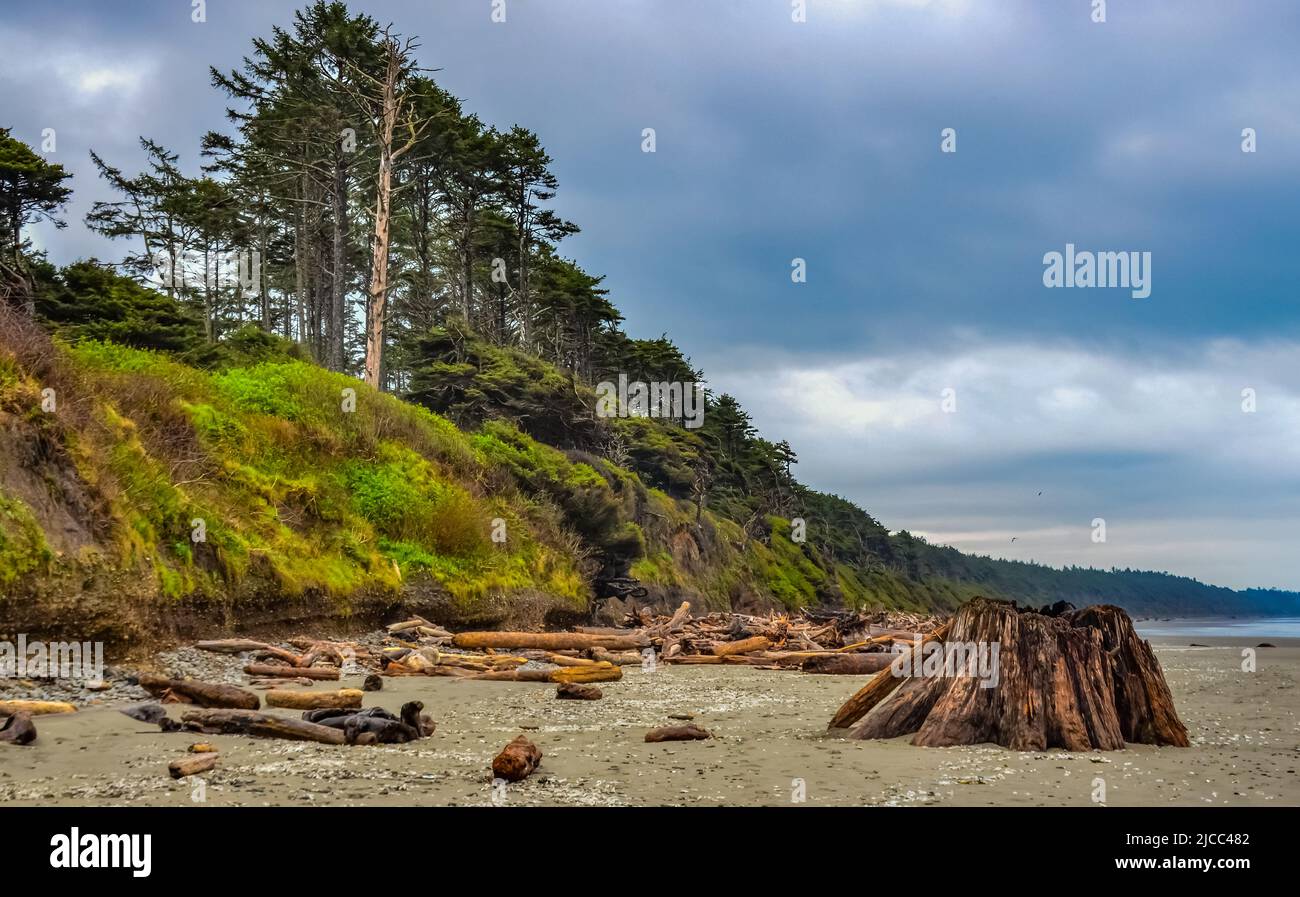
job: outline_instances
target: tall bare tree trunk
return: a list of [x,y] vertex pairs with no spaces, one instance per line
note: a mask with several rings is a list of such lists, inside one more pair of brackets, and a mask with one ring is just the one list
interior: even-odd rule
[[348,223],[346,169],[341,149],[336,152],[332,198],[333,234],[331,259],[333,271],[327,334],[327,365],[331,370],[342,371],[344,367],[344,329],[346,280],[345,275],[346,259],[345,252]]
[[389,254],[392,178],[394,156],[392,140],[398,112],[397,83],[401,61],[400,49],[395,41],[390,40],[387,46],[387,65],[382,90],[382,113],[378,130],[379,158],[374,225],[372,272],[367,305],[367,339],[365,365],[365,381],[377,390],[382,385],[382,356],[384,343]]

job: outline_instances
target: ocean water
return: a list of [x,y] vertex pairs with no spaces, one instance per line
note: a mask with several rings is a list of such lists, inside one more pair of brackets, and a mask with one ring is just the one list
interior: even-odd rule
[[1138,634],[1144,638],[1178,636],[1262,638],[1300,638],[1300,617],[1284,617],[1280,618],[1238,619],[1176,619],[1167,621],[1145,620],[1134,624]]

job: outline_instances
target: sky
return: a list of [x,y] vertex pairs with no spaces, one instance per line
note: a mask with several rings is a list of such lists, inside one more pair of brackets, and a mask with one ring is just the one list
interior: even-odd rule
[[[704,372],[711,389],[736,395],[764,435],[793,443],[804,483],[854,500],[888,527],[982,554],[1048,563],[1165,570],[1228,586],[1300,587],[1300,225],[1300,5],[1288,0],[1111,0],[1100,23],[1091,0],[809,0],[801,23],[791,0],[505,0],[505,22],[493,22],[493,0],[357,0],[352,7],[421,40],[420,60],[468,109],[499,128],[518,123],[539,133],[561,182],[555,209],[582,227],[560,250],[606,282],[632,336],[670,335]],[[199,23],[190,1],[0,3],[0,124],[34,145],[54,127],[56,160],[76,174],[68,229],[39,228],[34,237],[60,263],[91,255],[116,261],[125,249],[86,232],[80,221],[94,200],[109,197],[88,161],[91,148],[127,171],[137,170],[139,134],[168,145],[196,172],[199,135],[223,127],[224,98],[209,85],[208,67],[235,68],[255,37],[290,21],[295,2],[210,0]],[[1044,286],[1045,255],[1076,251],[1149,253],[1150,296],[1133,298],[1131,289]],[[654,128],[655,153],[643,152],[643,129]],[[806,281],[792,281],[794,259],[804,260]],[[1254,152],[1243,152],[1243,130],[1254,129]],[[943,130],[955,133],[955,152],[943,152]]]

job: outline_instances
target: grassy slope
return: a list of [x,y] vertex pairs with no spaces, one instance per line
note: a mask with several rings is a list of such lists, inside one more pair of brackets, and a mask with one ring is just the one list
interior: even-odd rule
[[[466,433],[438,415],[302,361],[266,362],[212,373],[183,365],[165,356],[97,342],[37,347],[12,340],[0,349],[0,633],[44,624],[59,629],[56,595],[85,594],[85,603],[69,605],[66,628],[84,625],[87,605],[103,615],[91,628],[111,639],[173,627],[169,620],[192,613],[200,624],[282,620],[277,609],[307,601],[318,616],[390,613],[399,605],[430,609],[450,620],[507,621],[516,603],[577,612],[588,606],[601,564],[627,569],[660,597],[714,608],[829,605],[948,610],[977,593],[1033,600],[1111,600],[1135,586],[1100,571],[1057,571],[974,558],[888,533],[867,515],[841,499],[805,490],[799,498],[811,523],[808,543],[791,542],[788,520],[771,515],[747,533],[732,520],[673,497],[605,459],[549,448],[499,420]],[[42,389],[54,388],[58,410],[41,411]],[[207,530],[202,541],[192,539],[197,521]],[[343,408],[353,390],[356,410]]]

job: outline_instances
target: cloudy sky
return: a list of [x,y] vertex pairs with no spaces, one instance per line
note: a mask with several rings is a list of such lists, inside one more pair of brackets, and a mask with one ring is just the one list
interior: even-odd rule
[[[498,127],[519,123],[540,133],[562,184],[556,207],[584,228],[562,248],[590,271],[604,274],[633,336],[671,335],[706,373],[713,388],[737,394],[766,435],[794,443],[805,482],[855,500],[887,525],[980,553],[1052,563],[1163,569],[1230,586],[1300,586],[1300,225],[1300,5],[1290,0],[1109,0],[1104,24],[1093,22],[1093,0],[808,0],[806,22],[793,22],[790,0],[506,0],[506,22],[491,22],[492,0],[359,0],[351,5],[422,39],[422,60],[469,109]],[[191,21],[191,0],[52,2],[7,6],[0,22],[0,123],[35,145],[45,127],[57,129],[56,159],[78,174],[70,228],[36,235],[56,261],[121,254],[79,226],[86,208],[104,193],[89,166],[89,148],[131,171],[140,133],[165,143],[194,166],[199,134],[222,125],[223,98],[208,85],[207,65],[234,68],[253,37],[289,20],[295,3],[209,0],[205,23]],[[1135,300],[1126,289],[1046,289],[1043,256],[1070,243],[1082,250],[1151,252],[1151,296]],[[940,152],[942,129],[956,130],[956,153]],[[642,129],[656,129],[657,152],[641,152]],[[807,283],[791,282],[792,259],[806,260]],[[1107,542],[1091,541],[1093,519],[1106,520]],[[1244,128],[1255,129],[1257,152],[1242,152]],[[1243,390],[1253,390],[1254,412],[1243,411]]]

